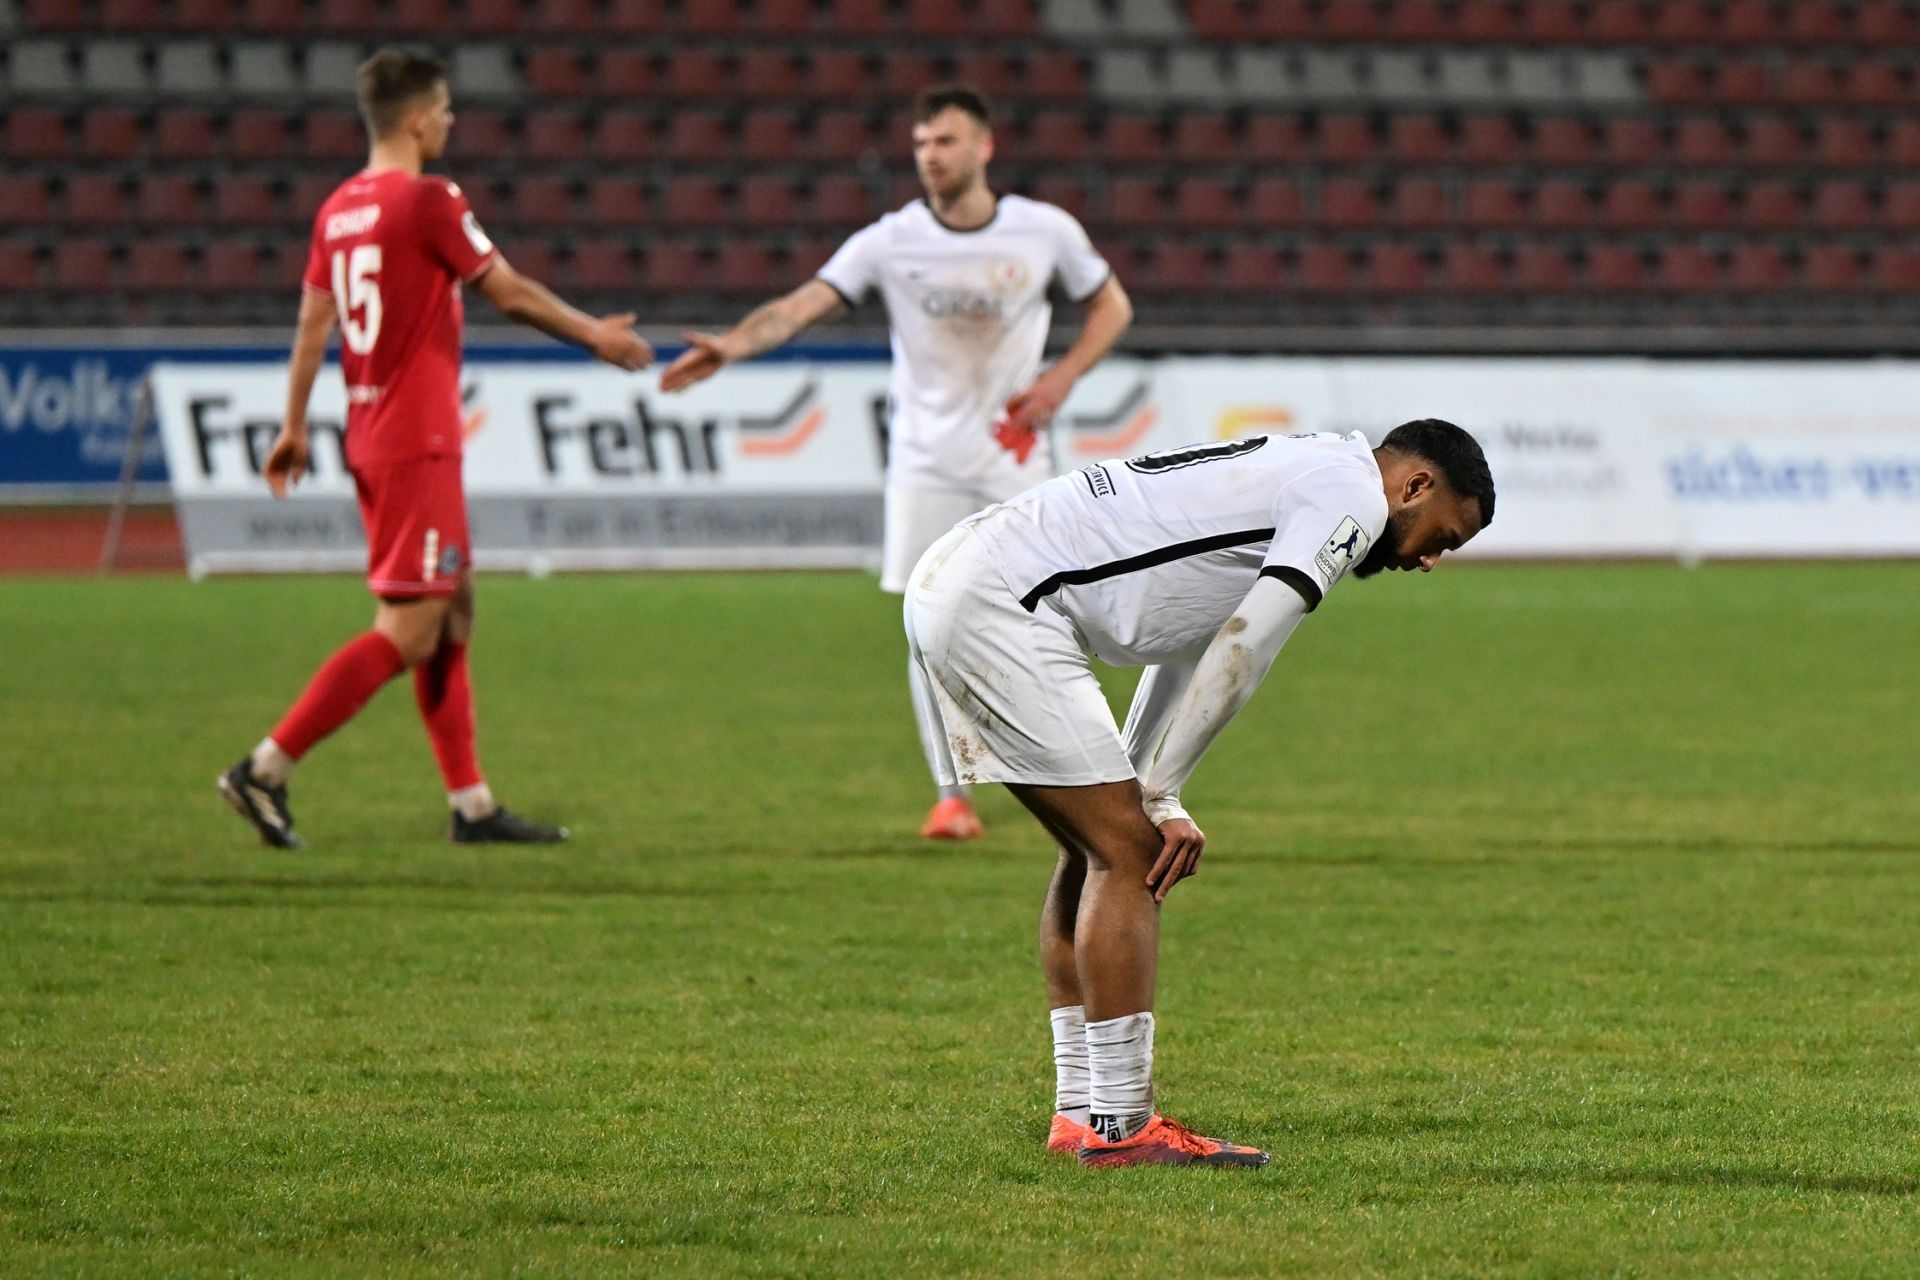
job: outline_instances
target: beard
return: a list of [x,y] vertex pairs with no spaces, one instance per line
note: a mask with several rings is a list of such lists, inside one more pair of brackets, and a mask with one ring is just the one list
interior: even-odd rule
[[1412,523],[1413,515],[1411,511],[1404,509],[1392,514],[1380,535],[1366,555],[1351,571],[1354,577],[1362,579],[1376,575],[1401,557],[1407,529]]

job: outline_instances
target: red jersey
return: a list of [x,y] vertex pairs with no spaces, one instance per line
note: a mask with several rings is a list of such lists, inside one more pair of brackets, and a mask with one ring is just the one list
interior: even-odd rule
[[444,178],[385,170],[354,175],[332,193],[316,214],[304,284],[333,298],[342,331],[341,359],[348,395],[347,451],[352,466],[462,452],[459,380],[463,312],[460,285],[481,275],[498,256],[457,186]]

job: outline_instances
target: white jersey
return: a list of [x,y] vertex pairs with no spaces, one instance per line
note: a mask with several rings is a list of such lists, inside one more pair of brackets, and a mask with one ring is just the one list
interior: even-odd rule
[[1310,609],[1373,547],[1389,516],[1382,478],[1367,441],[1358,433],[1265,436],[1191,446],[1131,459],[1105,461],[1056,478],[962,522],[980,539],[1009,588],[1028,611],[1051,607],[1072,622],[1091,654],[1116,665],[1149,665],[1197,658],[1262,575],[1274,575],[1300,592]]
[[889,483],[911,487],[969,489],[1010,496],[1052,474],[1051,459],[1043,446],[1023,466],[992,437],[992,424],[1008,400],[1037,376],[1050,321],[1049,291],[1056,281],[1069,298],[1085,301],[1104,285],[1111,272],[1075,218],[1057,207],[1017,196],[999,196],[993,219],[976,230],[953,230],[940,222],[925,201],[917,200],[851,236],[817,275],[853,306],[877,290],[888,308],[891,332]]

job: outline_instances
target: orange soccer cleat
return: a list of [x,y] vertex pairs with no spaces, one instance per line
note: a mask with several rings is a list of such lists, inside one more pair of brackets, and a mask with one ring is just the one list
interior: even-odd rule
[[1057,1113],[1053,1116],[1045,1147],[1049,1154],[1074,1155],[1080,1150],[1084,1140],[1093,1136],[1093,1131],[1089,1126],[1076,1121],[1063,1114]]
[[1150,1164],[1182,1165],[1195,1163],[1214,1166],[1259,1167],[1268,1164],[1270,1157],[1263,1151],[1202,1136],[1157,1112],[1143,1128],[1130,1137],[1119,1142],[1107,1142],[1090,1129],[1079,1148],[1079,1159],[1085,1167],[1113,1167]]
[[968,800],[960,796],[951,796],[940,799],[929,813],[919,833],[925,838],[961,841],[975,839],[983,835],[983,825]]

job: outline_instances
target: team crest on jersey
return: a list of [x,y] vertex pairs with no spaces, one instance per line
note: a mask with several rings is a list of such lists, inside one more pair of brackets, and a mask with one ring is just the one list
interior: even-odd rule
[[444,577],[448,577],[456,575],[462,567],[462,554],[460,548],[456,546],[448,546],[440,553],[438,564],[438,575]]
[[1343,519],[1332,535],[1316,555],[1316,564],[1330,585],[1337,581],[1345,572],[1366,555],[1370,548],[1370,541],[1357,520],[1350,516]]
[[995,292],[1003,295],[1019,293],[1025,289],[1031,278],[1030,269],[1026,263],[1018,259],[1003,258],[993,260],[988,267],[988,280]]

